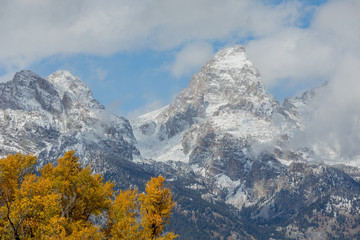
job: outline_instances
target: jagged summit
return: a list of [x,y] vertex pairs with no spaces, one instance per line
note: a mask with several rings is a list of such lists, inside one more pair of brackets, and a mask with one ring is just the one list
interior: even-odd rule
[[39,75],[30,70],[22,70],[16,73],[15,72],[14,78],[13,80],[18,83],[22,85],[26,85],[41,77]]
[[[195,74],[191,81],[188,91],[192,94],[197,93],[202,95],[207,117],[219,113],[219,111],[241,109],[249,110],[253,107],[252,112],[263,117],[269,117],[270,113],[266,113],[263,105],[274,105],[279,104],[271,95],[267,93],[265,89],[259,73],[253,64],[246,57],[244,46],[237,46],[224,49],[215,54],[213,58],[207,62],[199,73]],[[257,106],[258,104],[262,106]]]
[[[178,123],[166,123],[161,132],[168,136],[160,136],[160,138],[165,137],[170,137],[207,117],[218,116],[222,113],[225,114],[245,111],[263,119],[269,119],[272,115],[280,106],[276,99],[270,94],[266,92],[258,70],[254,66],[246,57],[244,47],[242,46],[234,46],[220,51],[202,67],[201,71],[192,77],[188,87],[183,90],[169,106],[169,107],[160,113],[158,117],[158,121],[166,122],[176,120]],[[169,125],[175,125],[179,126],[178,129],[167,129]],[[176,116],[173,120],[170,116]]]
[[4,109],[8,108],[27,111],[44,111],[53,114],[60,114],[65,110],[69,110],[75,107],[84,107],[94,109],[105,109],[97,100],[93,99],[91,90],[87,87],[85,83],[67,71],[61,70],[50,75],[45,79],[41,77],[37,74],[29,70],[23,70],[16,73],[11,81],[0,84],[0,89],[1,93],[0,98],[0,107]]
[[0,84],[0,105],[2,109],[8,109],[30,111],[44,111],[52,113],[60,114],[63,110],[63,106],[59,97],[58,93],[55,89],[53,85],[35,73],[26,69],[15,74],[13,80]]
[[216,66],[216,68],[220,68],[224,70],[234,69],[241,69],[246,64],[252,65],[252,63],[247,59],[244,46],[240,45],[236,45],[236,46],[223,49],[217,52],[212,59],[208,61],[208,63],[204,66],[210,66],[208,65]]
[[[252,141],[268,142],[277,138],[280,133],[279,126],[286,118],[281,106],[275,98],[266,91],[258,71],[255,66],[247,59],[243,45],[221,50],[203,66],[201,70],[192,77],[188,87],[181,92],[170,105],[160,110],[141,116],[134,122],[136,136],[138,140],[138,146],[140,150],[156,159],[167,160],[178,160],[187,161],[192,150],[196,146],[195,139],[205,132],[227,133],[235,137]],[[170,148],[165,148],[162,142],[166,141]],[[155,146],[159,140],[159,146]]]
[[[52,83],[59,93],[60,97],[62,98],[65,92],[70,92],[74,94],[84,94],[91,93],[91,91],[86,85],[86,84],[77,77],[73,75],[69,72],[65,70],[59,70],[54,73],[49,75],[46,79],[47,80],[51,83]],[[87,96],[91,98],[93,97],[91,96]]]
[[195,109],[197,113],[200,117],[206,116],[210,116],[222,109],[250,107],[255,104],[261,102],[268,102],[271,104],[277,104],[275,99],[266,92],[258,71],[246,57],[244,46],[236,46],[234,47],[225,49],[220,51],[204,65],[201,71],[193,76],[188,87],[184,89],[170,106],[169,109],[174,108],[181,110],[185,110],[189,108]]
[[86,84],[77,77],[73,75],[69,72],[65,70],[59,70],[54,73],[50,75],[46,78],[54,87],[59,94],[60,98],[68,105],[72,106],[76,103],[81,103],[81,104],[91,108],[105,108],[98,103],[98,101],[94,100],[92,95],[92,91],[88,87]]

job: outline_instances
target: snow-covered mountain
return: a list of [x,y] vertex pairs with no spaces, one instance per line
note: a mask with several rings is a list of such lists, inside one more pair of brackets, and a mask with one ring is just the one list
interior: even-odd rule
[[[183,90],[170,105],[156,111],[143,115],[132,121],[135,136],[137,140],[136,146],[145,159],[174,166],[178,170],[195,176],[195,183],[191,182],[187,187],[199,191],[202,198],[210,202],[224,202],[242,211],[252,209],[247,221],[266,225],[292,219],[285,228],[280,228],[283,236],[306,239],[318,232],[318,239],[326,239],[325,234],[333,234],[323,229],[306,227],[307,235],[301,230],[293,230],[300,227],[297,217],[306,209],[312,209],[313,213],[306,216],[314,223],[315,215],[325,216],[328,210],[312,208],[315,203],[320,202],[337,213],[355,211],[357,219],[360,213],[357,209],[359,194],[359,183],[347,175],[359,176],[357,168],[331,167],[318,161],[317,145],[297,145],[293,143],[305,130],[304,118],[319,88],[305,92],[301,97],[287,98],[282,105],[270,94],[265,89],[258,71],[246,57],[244,48],[240,45],[220,51],[204,65],[200,72],[193,76],[188,87]],[[349,209],[342,209],[340,202],[347,202]],[[347,193],[339,190],[349,185]],[[328,226],[337,226],[336,220]]]
[[193,76],[188,87],[182,91],[172,103],[162,109],[143,115],[133,121],[136,137],[138,141],[137,145],[143,156],[147,156],[157,161],[164,161],[171,160],[189,162],[190,155],[194,148],[197,134],[213,131],[230,135],[235,138],[244,140],[253,144],[265,145],[271,142],[279,140],[286,134],[285,129],[289,128],[294,124],[288,117],[276,99],[265,90],[258,71],[246,57],[243,46],[237,46],[233,48],[225,49],[219,52],[205,64],[201,71]]
[[[236,188],[243,190],[243,182],[239,179],[245,174],[244,170],[250,171],[253,161],[264,152],[281,152],[282,158],[277,159],[290,166],[292,159],[282,152],[289,136],[294,130],[299,128],[300,117],[296,117],[301,104],[296,104],[297,99],[293,100],[287,99],[287,106],[283,107],[273,96],[266,91],[258,71],[246,57],[245,50],[241,45],[219,51],[214,57],[205,64],[201,71],[193,76],[188,87],[183,90],[171,104],[159,110],[144,115],[132,121],[137,142],[136,146],[140,151],[142,156],[150,158],[156,161],[165,162],[170,160],[184,162],[196,174],[205,178],[214,177],[216,185],[220,188],[232,189],[225,200],[237,207],[250,204],[251,200],[247,201],[246,193],[235,191]],[[244,194],[237,199],[238,194]],[[301,158],[296,161],[305,160]],[[283,168],[280,163],[279,168]]]
[[[112,179],[119,187],[140,186],[152,176],[162,174],[166,177],[177,202],[170,227],[180,234],[179,239],[258,239],[355,239],[360,237],[360,231],[357,224],[360,220],[360,168],[342,165],[331,166],[316,160],[315,155],[326,154],[326,147],[319,151],[316,145],[297,145],[298,136],[306,130],[305,116],[316,99],[319,89],[310,90],[299,97],[287,98],[282,105],[265,89],[259,73],[248,59],[242,46],[234,46],[220,51],[204,65],[200,72],[193,76],[188,87],[183,90],[170,105],[139,117],[131,122],[106,111],[102,105],[92,97],[91,90],[78,78],[65,71],[57,71],[45,79],[30,71],[21,71],[9,82],[0,84],[0,137],[1,155],[18,152],[38,154],[40,165],[54,161],[66,151],[74,149],[84,165],[91,165],[94,171],[103,173],[106,179]],[[333,158],[338,156],[335,150]],[[326,92],[325,86],[321,91]]]
[[76,149],[76,155],[81,156],[80,161],[85,165],[91,165],[95,171],[106,173],[119,173],[120,166],[132,164],[131,160],[140,154],[134,146],[135,139],[128,120],[105,111],[104,107],[96,100],[92,98],[92,94],[89,88],[78,78],[65,71],[58,71],[44,79],[31,71],[21,71],[16,74],[12,81],[0,84],[0,127],[1,131],[0,138],[1,152],[2,156],[12,153],[20,152],[25,153],[32,153],[38,156],[40,165],[55,161],[68,150]]

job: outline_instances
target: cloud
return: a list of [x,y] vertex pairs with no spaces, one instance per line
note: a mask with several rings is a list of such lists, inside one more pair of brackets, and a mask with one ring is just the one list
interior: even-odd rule
[[360,60],[349,56],[338,65],[335,75],[331,80],[326,88],[322,89],[314,99],[307,110],[305,117],[305,124],[304,139],[300,139],[305,143],[316,144],[320,146],[326,146],[327,148],[318,151],[318,155],[322,158],[329,152],[329,148],[336,152],[335,156],[330,156],[330,160],[334,159],[336,160],[343,159],[348,160],[360,155],[360,97],[359,93],[360,85]]
[[99,67],[94,70],[95,72],[95,76],[96,80],[100,81],[100,82],[104,81],[104,80],[107,76],[108,75],[108,71],[100,67]]
[[333,72],[334,66],[336,59],[336,54],[333,47],[325,42],[323,42],[314,35],[311,29],[302,30],[304,29],[289,28],[276,35],[250,42],[247,47],[247,52],[250,59],[253,59],[261,74],[264,82],[267,87],[278,87],[285,80],[290,81],[286,83],[291,85],[312,83],[318,79],[323,80],[330,77]]
[[126,118],[133,119],[144,114],[160,109],[162,107],[164,107],[164,104],[162,100],[157,99],[157,100],[148,101],[148,103],[147,104],[136,109],[127,114]]
[[[260,36],[248,42],[247,47],[248,56],[258,67],[266,86],[273,89],[286,86],[297,88],[301,86],[316,86],[328,79],[329,83],[324,89],[320,90],[304,114],[304,130],[295,136],[293,144],[299,147],[315,146],[315,158],[332,162],[341,161],[353,161],[360,158],[360,96],[359,92],[360,86],[360,25],[355,23],[360,22],[360,2],[355,0],[332,0],[320,6],[315,9],[313,18],[308,27],[304,28],[299,27],[295,24],[284,26],[271,33]],[[356,160],[353,164],[360,165]]]
[[325,161],[329,163],[336,163],[341,162],[350,163],[357,166],[360,166],[360,104],[360,97],[359,93],[360,85],[360,61],[358,57],[348,54],[343,57],[334,70],[334,74],[327,85],[316,90],[316,95],[304,110],[302,115],[303,129],[295,134],[290,143],[295,149],[309,147],[313,149],[315,154],[313,157],[317,160]]
[[213,49],[211,44],[207,43],[199,42],[195,42],[197,43],[192,43],[185,46],[182,50],[177,53],[175,57],[175,61],[171,67],[171,71],[174,76],[179,77],[192,72],[192,71],[200,69],[203,64],[213,55]]
[[12,80],[15,74],[16,73],[11,71],[9,72],[8,72],[5,74],[1,76],[0,77],[0,83],[5,82]]
[[289,4],[282,4],[277,7],[264,5],[261,1],[245,0],[241,1],[233,0],[220,1],[208,0],[195,1],[187,0],[178,1],[110,0],[105,3],[93,0],[85,1],[72,1],[68,0],[60,1],[26,1],[15,0],[11,1],[2,1],[0,16],[0,31],[2,35],[0,42],[0,68],[7,69],[14,67],[23,68],[43,58],[59,54],[76,54],[80,53],[102,55],[143,48],[162,50],[177,48],[189,42],[223,41],[231,37],[244,38],[251,36],[264,36],[276,31],[285,24],[295,24],[298,13],[296,6]]
[[360,2],[352,0],[338,1],[334,0],[322,5],[316,9],[313,20],[308,28],[300,28],[295,25],[286,26],[271,34],[268,34],[248,42],[247,51],[250,59],[252,59],[258,67],[262,75],[266,86],[271,87],[276,87],[284,84],[285,79],[287,84],[294,85],[300,84],[314,86],[314,81],[318,84],[322,81],[331,79],[334,75],[338,65],[344,60],[344,56],[348,53],[354,53],[360,56],[360,24],[354,24],[360,21]]

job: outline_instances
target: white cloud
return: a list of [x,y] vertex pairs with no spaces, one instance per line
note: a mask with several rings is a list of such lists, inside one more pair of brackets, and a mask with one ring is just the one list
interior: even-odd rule
[[173,76],[180,77],[184,75],[192,72],[192,71],[200,69],[203,64],[213,55],[213,49],[211,44],[202,42],[195,42],[197,43],[192,43],[185,46],[182,50],[177,53],[175,57],[175,61],[171,69]]
[[96,80],[101,81],[99,82],[105,81],[103,80],[107,77],[108,71],[100,67],[99,67],[94,70],[95,72]]
[[10,81],[12,78],[13,80],[13,78],[15,74],[15,72],[9,71],[7,73],[1,76],[0,77],[0,83]]
[[109,0],[105,2],[92,0],[86,1],[72,1],[68,0],[60,1],[23,1],[19,0],[7,1],[3,0],[1,4],[0,19],[0,31],[2,35],[0,39],[0,67],[7,69],[14,66],[23,68],[35,61],[57,54],[65,54],[82,53],[102,55],[111,54],[120,51],[141,48],[151,48],[161,50],[182,46],[186,42],[225,40],[230,37],[263,36],[282,28],[284,24],[290,24],[296,20],[297,8],[289,4],[284,4],[276,8],[269,6],[263,5],[261,1],[245,0],[241,1],[233,0],[220,1],[210,0],[191,1],[193,0],[171,1],[159,0],[155,1],[139,0]]
[[[305,116],[305,131],[294,139],[295,144],[299,146],[318,145],[319,159],[324,160],[330,158],[349,160],[353,159],[360,154],[359,146],[360,142],[360,32],[360,14],[360,2],[352,0],[337,1],[333,0],[323,5],[316,10],[313,21],[309,27],[304,29],[293,26],[285,27],[272,34],[266,35],[249,42],[247,49],[248,54],[258,67],[267,86],[275,88],[285,83],[294,85],[301,84],[312,86],[319,85],[319,81],[329,80],[328,86],[316,96],[313,102],[309,107]],[[328,154],[332,151],[328,147],[338,152],[338,156]]]
[[322,41],[312,29],[306,29],[288,28],[277,34],[250,42],[247,47],[247,51],[249,58],[253,60],[258,67],[265,83],[269,87],[273,87],[283,83],[281,82],[284,78],[292,82],[287,84],[309,83],[317,79],[329,78],[333,72],[334,66],[336,59],[336,52],[332,45]]
[[164,106],[164,104],[162,100],[157,99],[157,100],[148,101],[148,103],[147,104],[136,109],[135,109],[129,113],[128,113],[126,117],[130,119],[133,119],[146,113],[148,113],[156,110],[159,109]]
[[[295,146],[300,147],[315,145],[319,146],[317,152],[319,160],[336,161],[350,161],[360,155],[360,96],[359,92],[360,86],[360,60],[348,55],[337,67],[336,72],[334,76],[325,88],[321,88],[307,109],[304,116],[304,131],[295,136],[294,142]],[[335,153],[329,155],[333,151]]]
[[119,116],[123,115],[121,111],[120,112],[119,107],[123,104],[122,100],[115,100],[113,101],[105,107],[106,111],[110,113],[114,113],[119,115]]
[[360,2],[355,0],[349,0],[339,1],[334,0],[327,3],[318,8],[315,13],[313,23],[307,28],[299,28],[294,25],[285,27],[276,32],[261,37],[249,42],[247,49],[248,54],[258,67],[263,77],[265,84],[270,87],[278,86],[282,83],[283,78],[291,82],[287,84],[305,84],[314,86],[313,80],[328,80],[333,77],[339,64],[344,60],[344,56],[348,53],[353,53],[360,58],[360,25],[356,23],[360,22]]

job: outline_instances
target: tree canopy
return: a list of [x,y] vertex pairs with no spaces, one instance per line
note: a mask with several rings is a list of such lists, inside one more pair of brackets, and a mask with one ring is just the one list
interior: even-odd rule
[[56,166],[50,163],[41,168],[37,174],[36,169],[37,158],[32,155],[24,155],[19,153],[15,155],[10,155],[0,160],[0,239],[103,239],[114,239],[141,240],[152,239],[171,240],[177,237],[173,232],[164,233],[164,228],[170,218],[174,203],[170,189],[164,186],[165,178],[161,176],[152,178],[146,185],[145,193],[139,193],[137,189],[114,191],[114,184],[109,181],[105,182],[101,174],[93,174],[90,167],[82,167],[74,155],[74,151],[68,151],[64,156],[59,158]]

